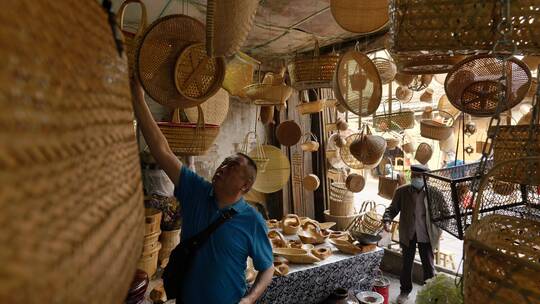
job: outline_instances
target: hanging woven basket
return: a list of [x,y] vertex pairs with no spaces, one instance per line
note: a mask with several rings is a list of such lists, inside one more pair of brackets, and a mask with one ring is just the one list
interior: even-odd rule
[[302,115],[313,114],[320,112],[324,109],[326,100],[324,99],[319,99],[314,101],[304,102],[301,103],[296,106],[298,113]]
[[407,103],[411,101],[413,96],[413,92],[408,87],[399,85],[401,86],[396,87],[395,96],[401,103]]
[[435,140],[443,141],[449,138],[453,134],[453,130],[454,119],[451,114],[444,111],[439,110],[437,116],[432,119],[422,119],[420,122],[420,130],[421,136],[427,138]]
[[339,55],[333,53],[324,55],[319,55],[319,45],[317,40],[315,40],[314,56],[299,57],[295,57],[287,66],[291,80],[291,84],[297,91],[316,88],[332,88],[333,86],[332,82],[334,74],[336,70]]
[[[241,148],[242,153],[246,154],[246,155],[250,154],[250,156],[257,166],[257,172],[264,173],[268,164],[270,160],[266,155],[264,149],[262,148],[262,144],[259,140],[257,133],[253,131],[248,132],[244,138],[243,144]],[[251,146],[250,139],[251,134],[252,136],[253,134],[255,147],[249,152],[248,152]]]
[[[289,159],[281,152],[281,150],[273,146],[267,145],[262,145],[261,147],[264,154],[268,161],[264,171],[258,170],[256,180],[252,187],[254,189],[262,193],[272,193],[280,190],[289,180],[291,172]],[[257,150],[253,150],[247,154],[252,158],[257,156],[258,154]]]
[[383,156],[386,149],[387,142],[383,137],[376,135],[372,135],[369,126],[364,125],[362,131],[358,137],[349,145],[350,153],[359,161],[363,164],[365,168],[369,168],[370,169],[376,167],[381,160]]
[[424,165],[428,163],[431,158],[433,154],[433,150],[431,146],[427,143],[420,143],[417,148],[415,154],[415,160]]
[[[345,145],[340,149],[336,151],[339,151],[338,154],[344,164],[349,167],[353,169],[363,169],[365,165],[361,162],[355,157],[352,154],[350,147],[351,144],[362,136],[361,133],[356,133],[351,135],[350,135],[346,138],[346,142]],[[337,165],[340,163],[334,160],[334,161]],[[336,165],[332,166],[336,167]]]
[[302,136],[302,132],[300,126],[296,122],[292,120],[281,122],[276,129],[276,136],[280,144],[286,146],[292,146],[298,143]]
[[259,3],[257,0],[208,0],[206,10],[206,49],[209,57],[231,56],[241,48],[251,30]]
[[369,34],[377,31],[383,28],[387,24],[389,19],[388,4],[386,1],[367,1],[345,0],[330,0],[330,9],[335,21],[344,29],[347,31],[360,34]]
[[399,104],[399,110],[395,112],[387,114],[386,111],[386,107],[383,103],[384,114],[378,114],[373,116],[373,125],[376,131],[382,131],[389,131],[387,130],[398,131],[414,128],[415,123],[414,114],[413,110],[403,110],[402,106],[400,101],[396,99],[391,99],[385,102],[391,103],[395,101]]
[[172,122],[159,122],[157,123],[160,130],[165,137],[170,147],[174,154],[182,156],[192,156],[203,155],[210,149],[218,135],[220,130],[219,125],[205,124],[202,110],[198,106],[199,116],[197,123],[186,123],[180,122],[179,115],[179,109],[175,109]]
[[397,70],[401,73],[412,75],[437,74],[448,73],[454,66],[456,64],[465,58],[465,56],[441,54],[426,54],[419,53],[415,54],[392,54],[397,66]]
[[258,61],[239,51],[227,64],[224,78],[222,86],[224,89],[228,91],[231,96],[236,96],[244,98],[248,97],[246,96],[245,88],[253,83],[254,70],[256,65],[261,65]]
[[510,109],[522,101],[529,90],[531,83],[531,75],[530,71],[526,65],[515,57],[508,59],[506,66],[507,81],[503,82],[500,80],[503,74],[503,60],[493,55],[476,55],[468,58],[456,65],[448,74],[445,81],[445,92],[450,102],[458,109],[470,115],[482,117],[488,117],[494,115],[497,107],[500,101],[500,94],[507,92],[501,112]]
[[310,132],[305,134],[301,137],[305,137],[305,139],[301,144],[300,146],[303,151],[310,152],[316,152],[319,148],[319,143],[317,137],[312,133]]
[[394,79],[397,72],[397,69],[395,64],[392,60],[385,58],[376,57],[372,59],[372,61],[377,69],[383,85],[391,83]]
[[0,79],[0,169],[0,224],[0,278],[0,302],[33,304],[54,303],[123,303],[136,272],[137,261],[142,252],[145,225],[139,153],[135,136],[127,65],[126,58],[118,52],[110,22],[114,21],[97,1],[64,0],[60,1],[2,1],[0,36]]

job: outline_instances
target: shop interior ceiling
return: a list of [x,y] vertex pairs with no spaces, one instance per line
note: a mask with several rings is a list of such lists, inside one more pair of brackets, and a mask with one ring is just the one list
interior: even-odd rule
[[[314,37],[318,40],[321,47],[331,45],[338,45],[359,39],[378,37],[387,30],[387,26],[376,33],[363,37],[342,29],[335,21],[330,10],[330,0],[261,0],[252,29],[241,50],[262,61],[268,61],[278,58],[284,58],[284,55],[291,55],[297,52],[301,53],[313,49],[314,43]],[[148,0],[143,2],[147,8],[149,24],[160,17],[172,14],[185,14],[195,18],[205,23],[206,13],[206,0]],[[139,15],[139,10],[136,5],[128,7],[125,16],[125,23],[127,27],[137,27]],[[117,10],[123,0],[116,0],[114,3]]]

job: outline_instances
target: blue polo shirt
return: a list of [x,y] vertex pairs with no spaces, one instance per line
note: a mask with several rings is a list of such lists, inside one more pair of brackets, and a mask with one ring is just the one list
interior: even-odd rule
[[[245,269],[248,255],[253,259],[254,268],[258,271],[264,271],[273,265],[272,247],[267,237],[267,229],[265,221],[257,210],[241,199],[228,208],[233,208],[237,213],[214,232],[198,252],[184,281],[182,299],[185,304],[200,303],[237,303],[246,294]],[[182,239],[190,238],[203,230],[219,217],[225,209],[219,210],[214,196],[212,184],[190,170],[183,165],[180,174],[179,185],[176,186],[174,194],[181,204],[182,212]]]

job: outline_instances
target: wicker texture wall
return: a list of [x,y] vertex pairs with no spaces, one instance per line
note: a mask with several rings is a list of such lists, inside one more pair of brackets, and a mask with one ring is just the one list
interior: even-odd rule
[[0,147],[0,241],[0,303],[122,303],[134,274],[137,260],[141,252],[144,224],[139,162],[134,132],[127,73],[127,60],[118,56],[106,15],[97,1],[49,1],[5,1],[0,12]]

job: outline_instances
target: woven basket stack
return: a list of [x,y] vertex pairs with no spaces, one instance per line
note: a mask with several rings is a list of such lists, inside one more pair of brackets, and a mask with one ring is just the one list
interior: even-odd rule
[[158,262],[158,255],[162,246],[159,240],[161,232],[160,228],[162,215],[161,211],[151,208],[147,208],[145,211],[145,231],[143,247],[143,252],[137,264],[137,268],[143,270],[151,277],[155,274]]
[[336,222],[336,229],[341,230],[345,229],[356,216],[354,206],[354,194],[348,190],[345,183],[341,182],[334,182],[330,184],[329,203],[329,210],[324,211],[325,217],[327,221]]

